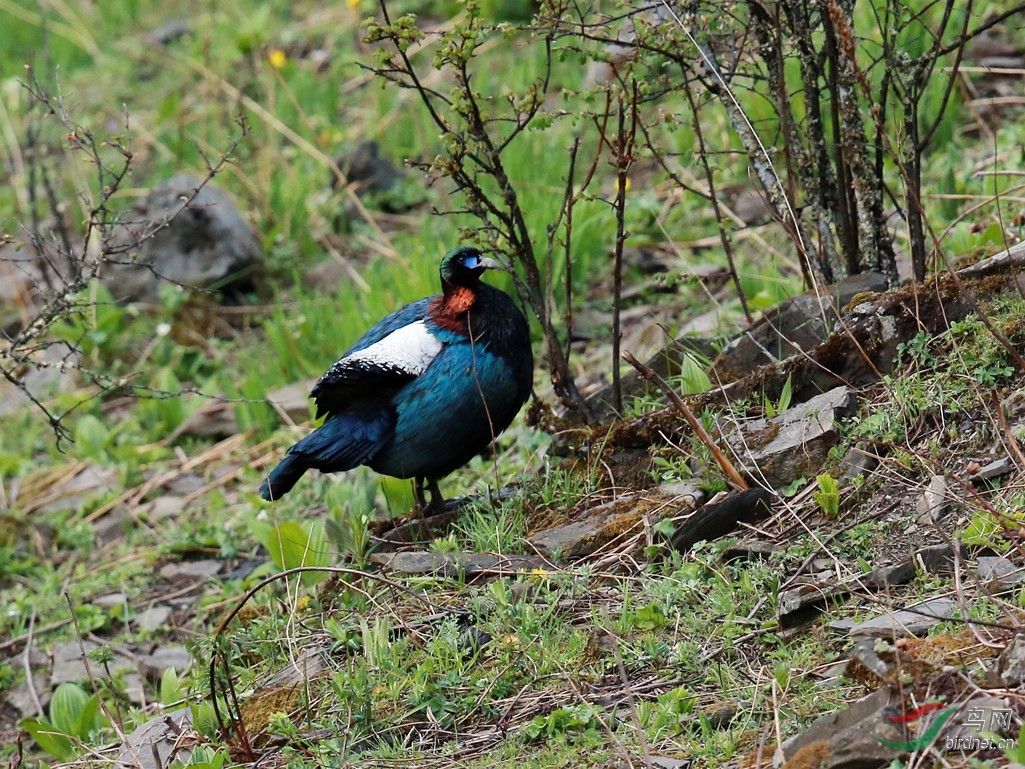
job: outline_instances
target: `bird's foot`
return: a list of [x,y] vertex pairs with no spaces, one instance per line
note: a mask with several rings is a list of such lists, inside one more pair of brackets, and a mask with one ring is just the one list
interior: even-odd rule
[[[445,508],[445,500],[441,492],[436,479],[417,478],[414,483],[414,495],[415,505],[413,513],[416,517],[424,518],[444,512]],[[430,502],[426,502],[425,491],[425,485],[430,494]]]

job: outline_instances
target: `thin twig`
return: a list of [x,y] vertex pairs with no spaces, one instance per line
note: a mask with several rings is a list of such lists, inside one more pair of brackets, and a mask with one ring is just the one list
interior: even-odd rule
[[668,396],[673,404],[684,417],[695,433],[700,442],[710,450],[717,463],[723,471],[738,489],[748,489],[749,485],[707,432],[701,422],[694,414],[677,392],[656,372],[638,360],[628,351],[624,351],[621,356],[634,367],[645,380],[653,382]]

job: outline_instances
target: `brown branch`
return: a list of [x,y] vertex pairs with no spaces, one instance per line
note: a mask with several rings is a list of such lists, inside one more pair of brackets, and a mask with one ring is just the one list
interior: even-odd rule
[[705,429],[703,425],[679,394],[656,372],[638,360],[629,351],[625,351],[621,354],[625,360],[633,366],[644,379],[654,383],[667,395],[674,406],[684,417],[693,430],[699,441],[709,449],[719,466],[737,488],[744,489],[750,488],[748,484],[740,474],[734,465],[718,446]]

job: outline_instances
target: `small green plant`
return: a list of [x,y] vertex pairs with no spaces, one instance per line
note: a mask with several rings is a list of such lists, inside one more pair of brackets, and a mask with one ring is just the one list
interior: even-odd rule
[[813,493],[813,497],[820,507],[824,515],[828,518],[835,518],[839,512],[839,503],[840,499],[838,482],[828,473],[817,476],[817,482],[820,490]]
[[571,739],[574,735],[585,734],[590,731],[598,731],[601,727],[601,715],[605,710],[589,703],[557,708],[547,715],[534,717],[524,728],[523,733],[528,741],[545,739],[550,740],[556,738]]
[[514,499],[508,504],[504,504],[497,510],[492,509],[486,502],[471,505],[460,517],[455,525],[456,530],[464,536],[473,550],[481,552],[489,552],[510,554],[523,552],[522,540],[526,536],[528,527],[527,518],[524,508]]
[[159,691],[160,701],[167,711],[173,711],[188,705],[191,713],[192,725],[196,732],[211,740],[216,739],[219,729],[213,703],[206,699],[188,704],[186,687],[174,669],[169,667],[162,674]]
[[1004,754],[1008,761],[1014,764],[1021,764],[1025,763],[1025,723],[1021,728],[1017,739],[1010,748],[1005,749]]
[[1007,533],[1025,525],[1025,516],[1022,512],[1006,513],[999,513],[986,510],[980,510],[973,515],[962,536],[966,545],[989,548],[1001,553],[1005,552],[1012,546]]
[[712,386],[712,382],[706,370],[707,364],[703,365],[697,358],[689,353],[685,353],[680,363],[680,374],[675,379],[680,391],[684,394],[696,394],[708,391]]
[[31,717],[23,719],[19,724],[45,752],[62,762],[71,761],[81,752],[81,746],[88,745],[95,734],[107,728],[110,724],[101,710],[98,695],[89,695],[76,683],[62,683],[54,690],[49,707],[49,717]]
[[187,767],[191,769],[222,769],[230,758],[227,751],[200,745],[193,749],[187,761],[176,761],[170,765],[169,769],[183,769]]
[[788,376],[783,386],[778,400],[775,405],[766,397],[764,401],[764,408],[766,416],[770,418],[774,417],[781,413],[785,412],[790,406],[792,399],[792,377]]
[[[276,525],[263,521],[251,521],[251,528],[255,537],[267,550],[274,563],[281,571],[301,567],[329,566],[334,562],[334,556],[327,546],[324,523],[320,521],[309,521],[301,523],[293,520],[286,520]],[[312,585],[326,578],[327,572],[308,571],[301,575],[302,584]]]
[[690,457],[682,453],[674,451],[669,457],[658,454],[651,457],[652,472],[656,480],[663,483],[670,483],[689,479],[694,476],[690,466]]
[[324,494],[329,513],[324,523],[327,538],[343,556],[348,556],[355,565],[360,566],[365,564],[372,548],[370,529],[374,497],[374,482],[362,483],[358,482],[330,484]]

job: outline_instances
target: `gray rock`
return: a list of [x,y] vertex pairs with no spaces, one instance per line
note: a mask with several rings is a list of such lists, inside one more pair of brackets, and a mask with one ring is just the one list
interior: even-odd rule
[[1019,688],[1025,685],[1025,636],[1020,634],[1013,637],[1000,655],[997,661],[997,671],[1003,684],[1009,688]]
[[725,562],[736,560],[768,560],[774,553],[783,552],[784,548],[770,542],[759,540],[743,539],[730,544],[723,550],[721,558]]
[[[939,736],[940,740],[955,739],[970,740],[982,738],[985,733],[995,734],[999,737],[1010,737],[1014,713],[1009,699],[985,694],[978,694],[961,703],[959,710],[945,725]],[[1014,729],[1013,735],[1017,736],[1018,730]],[[974,749],[962,752],[974,753]],[[1001,719],[1001,713],[1006,715]]]
[[16,710],[23,716],[46,716],[45,710],[51,697],[51,688],[45,673],[33,669],[31,686],[26,679],[4,691],[4,697],[6,704]]
[[651,766],[661,769],[685,769],[692,764],[691,759],[680,759],[663,756],[651,755],[649,758]]
[[1014,468],[1014,464],[1010,459],[1006,457],[1001,459],[995,460],[983,466],[968,478],[973,482],[977,480],[988,480],[1006,475],[1010,473]]
[[779,488],[801,477],[811,478],[816,475],[827,457],[830,448],[840,441],[839,420],[852,412],[856,398],[847,387],[841,386],[816,396],[769,419],[761,418],[742,424],[739,432],[734,432],[727,440],[737,455],[755,463],[769,485]]
[[894,648],[882,640],[865,640],[855,643],[849,654],[851,660],[856,660],[881,680],[886,680],[890,675],[893,667],[892,663],[885,660],[879,654],[881,643],[883,649],[892,652]]
[[115,769],[163,769],[176,762],[183,766],[188,765],[192,752],[192,745],[201,744],[202,740],[197,734],[193,740],[187,737],[193,730],[191,711],[188,707],[149,720],[127,735],[114,765]]
[[829,583],[809,583],[795,586],[784,591],[780,594],[777,607],[777,618],[781,627],[788,631],[801,627],[811,622],[834,600],[848,595],[848,591],[845,587]]
[[816,679],[815,689],[823,690],[836,689],[846,685],[842,679],[846,671],[849,661],[844,659],[840,659],[832,663],[816,667],[813,671],[809,671],[809,675]]
[[953,600],[945,598],[934,598],[909,608],[890,612],[857,624],[848,632],[852,638],[896,638],[922,634],[944,619],[952,617],[958,609],[957,605]]
[[150,680],[159,680],[166,669],[173,668],[176,672],[181,673],[189,669],[193,663],[193,659],[187,649],[183,645],[170,644],[157,647],[152,653],[139,655],[137,659],[138,665],[138,672]]
[[946,479],[941,475],[933,475],[926,489],[919,498],[917,505],[917,510],[920,523],[933,523],[941,519],[949,511],[948,489]]
[[920,548],[914,556],[903,560],[896,564],[880,567],[861,577],[860,581],[866,587],[874,589],[883,589],[887,586],[904,585],[913,579],[920,567],[929,574],[947,574],[953,571],[954,556],[951,548],[947,543]]
[[[55,643],[52,654],[52,664],[50,680],[51,687],[55,687],[62,683],[75,683],[87,680],[89,676],[82,658],[82,650],[83,646],[86,653],[98,647],[95,642],[84,641],[81,647],[78,642],[59,642]],[[94,663],[90,663],[90,667],[95,673],[99,667]]]
[[149,700],[145,680],[141,674],[135,672],[125,674],[122,680],[121,690],[130,702],[135,705],[145,705]]
[[[30,365],[19,379],[22,387],[17,386],[6,380],[0,380],[0,414],[5,414],[23,406],[31,404],[30,396],[42,401],[46,401],[59,393],[71,391],[77,384],[75,369],[81,355],[67,343],[62,341],[54,341],[46,346],[42,352],[32,359],[41,361],[39,365]],[[4,298],[0,294],[0,308],[4,307]],[[0,271],[0,285],[4,281]]]
[[161,521],[176,517],[183,511],[186,503],[184,498],[179,496],[162,495],[152,500],[148,508],[148,516],[151,521]]
[[305,684],[314,676],[327,668],[331,657],[330,650],[324,646],[317,645],[306,649],[296,657],[289,659],[287,665],[274,673],[261,685],[261,689],[291,688]]
[[220,571],[221,562],[215,559],[202,559],[198,560],[166,563],[160,570],[160,574],[163,578],[173,582],[181,581],[186,582],[204,582],[215,576]]
[[1012,245],[1007,249],[961,269],[957,271],[959,276],[979,277],[1006,269],[1007,267],[1025,264],[1025,241]]
[[836,309],[829,297],[819,298],[809,293],[788,300],[765,312],[763,318],[726,345],[712,365],[710,374],[713,381],[729,382],[744,376],[762,365],[771,364],[816,346],[826,339],[837,318]]
[[884,687],[863,698],[847,709],[818,718],[802,733],[784,742],[774,755],[774,767],[780,767],[803,749],[810,749],[817,744],[823,746],[823,766],[827,769],[876,769],[890,764],[896,756],[894,750],[879,743],[876,738],[897,743],[903,740],[901,730],[886,717],[900,701],[899,695],[888,687]]
[[138,201],[122,219],[116,234],[116,243],[126,251],[102,276],[115,299],[153,302],[158,299],[158,286],[162,280],[190,288],[213,289],[229,294],[249,290],[252,271],[261,259],[261,245],[255,233],[229,197],[209,181],[204,184],[197,178],[181,172],[154,188],[146,198]]
[[188,436],[207,437],[221,440],[236,435],[240,432],[234,403],[212,401],[206,403],[197,410],[191,413],[171,434],[171,441],[184,435]]
[[132,626],[136,629],[145,632],[152,633],[164,626],[169,619],[172,613],[171,607],[157,604],[146,609],[136,616],[132,622]]
[[[548,557],[560,556],[569,559],[584,557],[595,552],[604,546],[638,529],[642,524],[646,511],[657,508],[652,503],[654,494],[648,493],[643,495],[630,494],[583,511],[577,519],[536,533],[528,537],[528,542],[541,554]],[[704,498],[704,493],[698,487],[688,484],[674,485],[671,493],[666,495],[664,504],[657,507],[659,520],[694,511],[695,506]]]
[[980,556],[977,560],[977,574],[980,580],[993,584],[999,589],[1003,589],[1015,586],[1025,580],[1025,569],[1017,567],[1013,562],[1004,557]]
[[841,461],[840,465],[841,471],[841,481],[845,483],[853,482],[855,478],[866,474],[875,469],[879,460],[878,455],[866,444],[860,443],[850,449]]
[[413,551],[391,553],[375,553],[370,556],[370,561],[389,571],[410,574],[435,575],[456,578],[466,578],[483,574],[509,574],[547,567],[549,563],[540,557],[511,555],[506,556],[484,553],[437,553]]
[[91,497],[111,492],[118,487],[119,479],[118,468],[91,464],[84,467],[70,479],[65,479],[59,484],[55,484],[46,502],[37,507],[36,511],[42,513],[78,509]]
[[[380,146],[376,140],[363,140],[354,145],[351,151],[337,159],[337,165],[345,176],[348,183],[354,185],[358,195],[378,194],[392,190],[405,176],[405,172],[386,158],[380,157]],[[405,209],[397,209],[385,208],[390,211],[397,212]],[[336,184],[337,180],[332,178],[332,184]]]
[[90,601],[93,605],[106,610],[123,607],[127,604],[128,599],[126,593],[110,593],[95,597]]
[[825,341],[838,321],[837,308],[842,307],[859,294],[882,291],[888,288],[885,277],[874,272],[848,277],[830,287],[821,295],[810,292],[789,299],[766,311],[761,318],[726,346],[712,364],[712,381],[728,382],[742,377],[762,365],[773,363],[811,349]]
[[[89,677],[79,643],[75,642],[57,642],[54,646],[52,654],[52,666],[50,674],[50,686],[54,687],[65,682],[79,683],[87,681]],[[108,668],[113,675],[131,672],[134,666],[128,657],[121,655],[114,655],[112,660],[105,666],[100,663],[89,660],[89,669],[95,677],[106,677]],[[97,643],[90,641],[82,641],[86,654],[100,647]]]
[[316,379],[305,379],[269,392],[266,397],[271,406],[294,422],[301,423],[308,421],[311,417],[311,409],[310,392],[316,383]]

